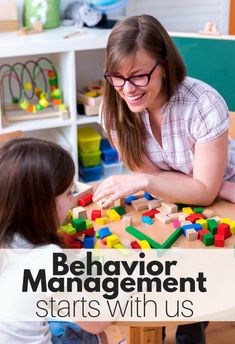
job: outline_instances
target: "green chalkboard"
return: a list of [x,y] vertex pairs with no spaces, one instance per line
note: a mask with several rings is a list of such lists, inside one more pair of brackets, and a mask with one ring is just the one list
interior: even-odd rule
[[228,105],[230,111],[235,111],[235,40],[231,40],[219,38],[217,39],[211,38],[177,37],[171,36],[181,54],[185,62],[187,69],[187,73],[188,75],[204,81],[214,87],[224,98]]

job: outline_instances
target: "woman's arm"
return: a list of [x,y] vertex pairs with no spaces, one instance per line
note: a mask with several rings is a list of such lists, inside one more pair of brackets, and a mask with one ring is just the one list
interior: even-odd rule
[[147,164],[146,168],[129,175],[112,176],[102,183],[100,185],[94,195],[93,200],[96,201],[103,198],[107,199],[104,206],[108,206],[113,201],[117,199],[137,192],[143,190],[148,192],[154,195],[176,203],[181,203],[207,205],[213,202],[219,192],[223,178],[227,159],[227,151],[228,133],[226,132],[219,137],[207,143],[198,143],[195,145],[193,173],[193,177],[177,172],[162,171],[158,169],[154,169],[153,165]]

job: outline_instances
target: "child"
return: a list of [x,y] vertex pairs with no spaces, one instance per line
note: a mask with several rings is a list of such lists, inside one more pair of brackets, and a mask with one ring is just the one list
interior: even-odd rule
[[[52,250],[58,250],[62,245],[57,235],[57,229],[64,221],[68,211],[72,206],[72,187],[75,169],[73,161],[69,154],[57,144],[33,138],[21,138],[10,141],[0,148],[0,248],[25,248],[48,247]],[[0,322],[0,333],[1,343],[21,344],[23,343],[36,344],[88,343],[95,344],[100,342],[99,338],[95,333],[100,333],[108,323],[100,322],[82,322],[80,327],[69,324],[63,324],[63,329],[58,336],[52,336],[48,322]],[[17,300],[19,308],[21,300]]]

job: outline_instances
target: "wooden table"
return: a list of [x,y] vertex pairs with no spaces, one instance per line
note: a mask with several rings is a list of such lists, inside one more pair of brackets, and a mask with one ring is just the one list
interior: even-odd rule
[[[128,344],[162,344],[162,327],[168,324],[164,322],[127,322],[117,321],[116,324],[122,326],[129,326]],[[131,206],[125,206],[127,214],[133,217],[133,226],[158,242],[163,243],[170,235],[174,230],[171,224],[165,225],[160,222],[155,220],[153,225],[150,226],[141,222],[141,211],[139,212],[135,211]],[[234,220],[235,218],[235,204],[220,200],[213,203],[213,205],[207,208],[215,210],[216,215],[223,217],[228,217]],[[111,231],[119,236],[121,241],[124,239],[135,240],[135,238],[126,232],[120,221],[116,222],[110,222],[108,225]],[[205,248],[204,244],[198,240],[189,242],[183,235],[175,242],[174,247],[189,248]],[[235,243],[235,235],[225,240],[225,248],[233,247]],[[90,218],[90,211],[93,209],[98,208],[93,204],[87,207],[88,211],[88,218]],[[95,231],[104,226],[94,224]],[[184,324],[183,322],[174,322],[175,325]],[[100,247],[106,247],[101,244],[100,242]]]

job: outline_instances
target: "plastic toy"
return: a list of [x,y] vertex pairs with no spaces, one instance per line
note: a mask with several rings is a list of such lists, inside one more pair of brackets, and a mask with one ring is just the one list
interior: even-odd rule
[[65,26],[70,26],[74,25],[77,27],[82,27],[85,25],[89,27],[91,27],[95,26],[101,21],[102,17],[102,13],[91,6],[89,4],[78,1],[75,1],[71,3],[65,8],[65,10],[63,15],[64,21],[61,23]]

